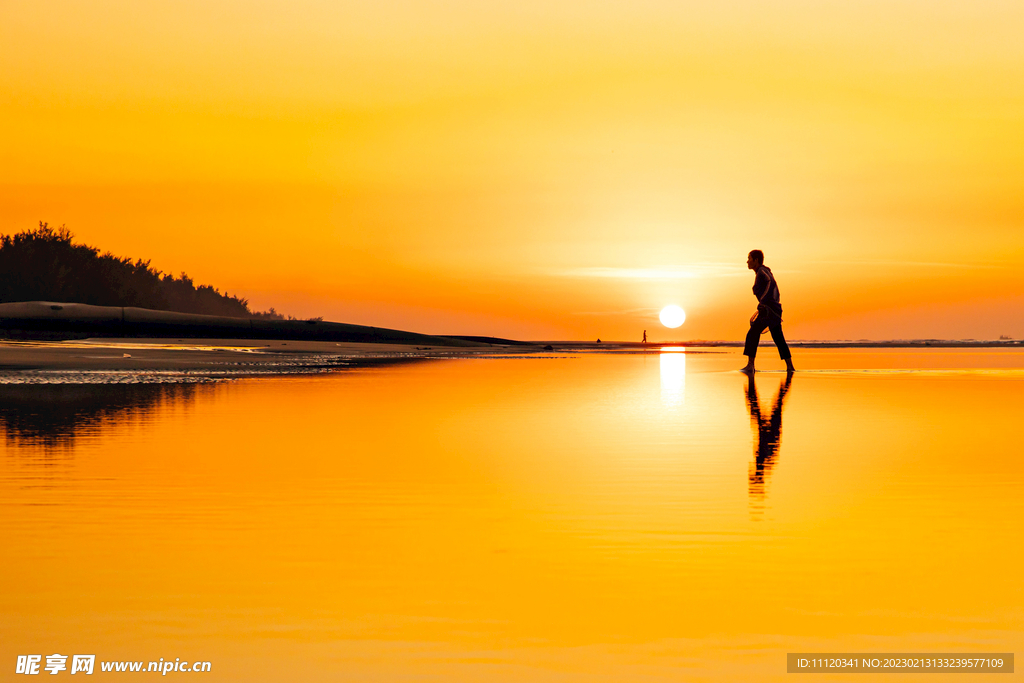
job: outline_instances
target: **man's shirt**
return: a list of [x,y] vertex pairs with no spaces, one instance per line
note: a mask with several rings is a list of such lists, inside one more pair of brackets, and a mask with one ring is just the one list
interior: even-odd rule
[[780,295],[778,286],[773,275],[768,267],[762,265],[757,271],[753,288],[754,295],[758,298],[759,302],[758,308],[770,309],[777,313],[781,314],[782,310],[780,302]]

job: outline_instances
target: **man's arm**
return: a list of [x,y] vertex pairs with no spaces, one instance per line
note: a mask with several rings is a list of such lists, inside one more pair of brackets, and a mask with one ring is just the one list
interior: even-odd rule
[[753,291],[759,302],[759,303],[763,301],[771,284],[770,279],[764,271],[763,269],[758,269],[756,276]]

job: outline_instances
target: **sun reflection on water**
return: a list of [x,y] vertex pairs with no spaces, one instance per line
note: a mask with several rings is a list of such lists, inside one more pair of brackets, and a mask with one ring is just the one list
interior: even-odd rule
[[661,395],[663,404],[667,407],[674,408],[683,404],[685,397],[685,383],[686,361],[685,347],[662,347],[660,357]]

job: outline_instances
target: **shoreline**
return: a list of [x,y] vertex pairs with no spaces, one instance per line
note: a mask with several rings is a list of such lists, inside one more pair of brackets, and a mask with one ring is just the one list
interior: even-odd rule
[[[660,354],[662,350],[684,348],[693,353],[714,353],[714,349],[729,350],[742,347],[742,342],[713,341],[640,343],[636,342],[608,342],[548,341],[462,346],[282,340],[109,337],[57,341],[37,340],[0,340],[0,381],[15,383],[23,381],[45,381],[47,377],[71,383],[78,374],[82,381],[107,377],[111,381],[130,381],[135,376],[153,375],[148,381],[197,381],[203,377],[212,379],[279,374],[304,374],[363,368],[397,363],[455,359],[530,357],[535,358],[558,357],[568,353],[591,353]],[[1022,350],[1021,342],[995,342],[922,340],[906,342],[845,342],[795,341],[790,346],[811,349],[999,349]],[[770,340],[761,344],[771,347]]]
[[[278,353],[334,357],[362,363],[388,355],[409,358],[471,356],[500,349],[504,353],[533,353],[556,350],[585,352],[602,351],[658,352],[667,347],[706,348],[742,348],[743,340],[686,340],[647,342],[559,340],[525,341],[485,336],[433,335],[399,330],[311,319],[307,320],[268,320],[257,318],[234,318],[138,308],[41,301],[0,303],[0,370],[58,365],[67,366],[74,359],[90,367],[109,365],[121,369],[148,364],[163,367],[199,364],[267,365],[267,360],[229,361],[224,354],[241,353],[255,354]],[[945,348],[1022,348],[1024,340],[928,339],[877,340],[790,340],[789,345],[795,348],[908,349]],[[123,357],[133,363],[113,363],[117,358],[109,353],[100,357],[68,353],[72,348],[124,348],[134,343],[143,353],[139,359]],[[48,348],[49,352],[28,353],[33,344],[37,349]]]
[[[932,339],[916,339],[908,340],[787,340],[787,344],[792,347],[813,348],[911,348],[915,349],[934,348],[1024,348],[1024,340],[954,340]],[[744,341],[711,341],[700,340],[696,341],[665,342],[649,343],[645,346],[727,347],[744,347]],[[775,346],[771,340],[762,340],[758,346]]]
[[[64,372],[181,373],[233,376],[314,372],[423,360],[494,355],[495,347],[478,345],[464,347],[428,346],[409,344],[349,343],[282,340],[153,338],[110,337],[59,341],[37,340],[0,340],[0,373]],[[510,353],[536,352],[537,348],[531,346],[510,348]]]

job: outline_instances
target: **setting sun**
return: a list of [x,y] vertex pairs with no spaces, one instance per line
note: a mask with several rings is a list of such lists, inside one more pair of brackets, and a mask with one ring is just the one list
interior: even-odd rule
[[677,305],[668,305],[662,309],[659,316],[662,323],[665,327],[672,328],[678,328],[685,322],[686,316],[685,311]]

